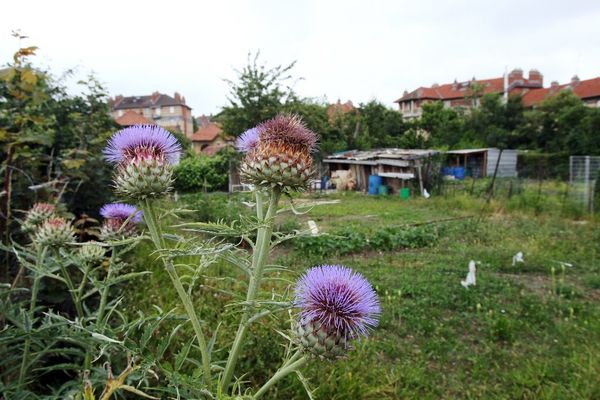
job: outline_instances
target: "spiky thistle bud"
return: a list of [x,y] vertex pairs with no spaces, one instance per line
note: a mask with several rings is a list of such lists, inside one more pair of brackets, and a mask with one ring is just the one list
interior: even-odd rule
[[315,148],[317,140],[316,134],[307,128],[299,116],[293,115],[279,114],[274,118],[263,123],[257,127],[242,134],[238,140],[237,147],[246,154],[240,169],[241,177],[246,182],[265,187],[279,187],[285,190],[298,190],[306,187],[310,178],[314,174],[311,154]]
[[143,218],[142,211],[137,210],[135,206],[123,203],[113,203],[104,205],[99,212],[105,219],[101,228],[101,239],[106,241],[123,239],[137,235],[137,225],[142,222]]
[[149,198],[155,198],[163,196],[171,190],[173,181],[172,175],[174,166],[178,163],[181,152],[181,147],[173,135],[159,126],[153,125],[135,125],[117,132],[113,135],[104,151],[105,157],[109,162],[116,164],[115,185],[118,193],[134,200],[143,200]]
[[70,223],[63,218],[51,218],[43,223],[36,232],[34,238],[34,243],[43,247],[62,247],[73,240],[74,233],[75,233]]
[[93,241],[85,243],[79,250],[78,253],[79,259],[83,262],[91,265],[99,263],[103,260],[106,252],[105,248],[98,243]]
[[302,276],[296,286],[294,305],[300,308],[299,317],[296,326],[295,333],[299,343],[305,350],[312,354],[323,358],[332,359],[342,357],[348,349],[351,341],[362,336],[367,336],[369,329],[377,325],[380,312],[380,305],[376,294],[369,282],[360,274],[353,271],[349,268],[338,265],[324,265],[311,268]]
[[22,231],[29,233],[33,232],[37,229],[39,225],[51,218],[56,216],[56,208],[54,205],[47,203],[35,203],[32,207],[27,213],[24,221],[22,227]]

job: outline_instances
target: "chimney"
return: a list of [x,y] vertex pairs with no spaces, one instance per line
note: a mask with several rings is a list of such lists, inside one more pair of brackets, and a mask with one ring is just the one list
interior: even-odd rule
[[509,74],[509,86],[513,86],[513,83],[518,82],[522,83],[523,79],[523,73],[522,69],[518,68],[512,70]]
[[404,90],[403,95],[403,97],[408,95],[408,91],[406,90]]
[[156,91],[152,93],[151,98],[152,103],[153,103],[157,102],[160,96],[160,93],[157,91]]
[[432,88],[438,88],[439,86],[439,84],[437,83],[433,83],[432,86]]
[[186,104],[186,100],[184,96],[181,97],[181,102],[184,104]]
[[576,75],[574,75],[571,79],[571,87],[575,87],[576,86],[580,83],[580,80],[578,76]]
[[457,90],[458,86],[458,83],[455,77],[454,83],[453,81],[452,88],[453,90]]
[[541,87],[543,86],[543,76],[539,71],[535,69],[531,69],[530,71],[529,69],[529,75],[528,79],[530,84],[533,86],[533,85]]
[[179,93],[177,91],[176,93],[175,91],[174,96],[175,101],[179,103],[180,101],[181,103],[181,97]]
[[557,81],[552,81],[550,87],[552,89],[557,89],[559,86],[559,82]]

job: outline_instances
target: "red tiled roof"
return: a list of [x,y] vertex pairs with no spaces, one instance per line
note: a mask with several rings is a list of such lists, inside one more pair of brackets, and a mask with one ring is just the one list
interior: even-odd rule
[[200,141],[207,142],[211,142],[217,138],[221,134],[222,130],[218,124],[214,123],[209,123],[208,125],[200,129],[193,134],[191,138],[193,142]]
[[[492,93],[504,93],[504,77],[487,79],[473,80],[462,82],[456,82],[447,84],[437,85],[430,87],[421,87],[409,93],[407,92],[400,98],[394,102],[398,103],[409,100],[425,99],[440,100],[445,100],[463,98],[471,93],[471,88],[475,83],[481,86],[483,90],[483,94]],[[518,77],[518,79],[512,81],[509,87],[510,92],[518,91],[521,87],[541,86],[539,82],[531,81],[523,77]]]
[[129,126],[139,124],[146,124],[144,125],[155,124],[138,113],[133,111],[126,111],[123,115],[115,120],[118,125],[125,126]]
[[526,92],[523,96],[523,104],[528,107],[541,103],[545,99],[564,90],[572,90],[573,93],[583,100],[590,98],[600,97],[600,77],[561,85],[552,86],[548,88],[533,89]]

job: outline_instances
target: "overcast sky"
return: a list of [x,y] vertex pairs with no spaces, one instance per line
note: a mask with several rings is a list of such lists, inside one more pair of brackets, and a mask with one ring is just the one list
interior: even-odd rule
[[462,79],[500,77],[506,68],[539,69],[544,75],[545,87],[553,80],[566,83],[575,73],[584,79],[600,76],[600,1],[374,1],[279,0],[233,1],[95,1],[22,0],[3,2],[0,15],[0,61],[4,65],[18,47],[18,41],[10,36],[11,30],[18,29],[30,37],[21,44],[40,46],[38,61],[56,75],[75,67],[81,76],[93,71],[113,95],[145,95],[157,90],[171,95],[176,90],[185,96],[195,115],[215,113],[225,104],[228,88],[222,78],[235,78],[234,69],[245,66],[248,52],[260,50],[262,62],[272,66],[298,61],[292,75],[302,79],[294,87],[300,96],[325,98],[331,102],[349,99],[356,103],[377,99],[391,107],[404,90]]

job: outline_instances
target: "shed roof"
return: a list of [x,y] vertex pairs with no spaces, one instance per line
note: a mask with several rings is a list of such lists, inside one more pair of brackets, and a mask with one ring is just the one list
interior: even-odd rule
[[350,162],[354,161],[356,163],[367,162],[368,160],[385,159],[396,159],[411,160],[423,158],[440,153],[435,150],[411,149],[406,149],[388,148],[386,149],[378,149],[366,151],[350,150],[336,153],[323,160],[325,162],[335,163],[336,162]]

